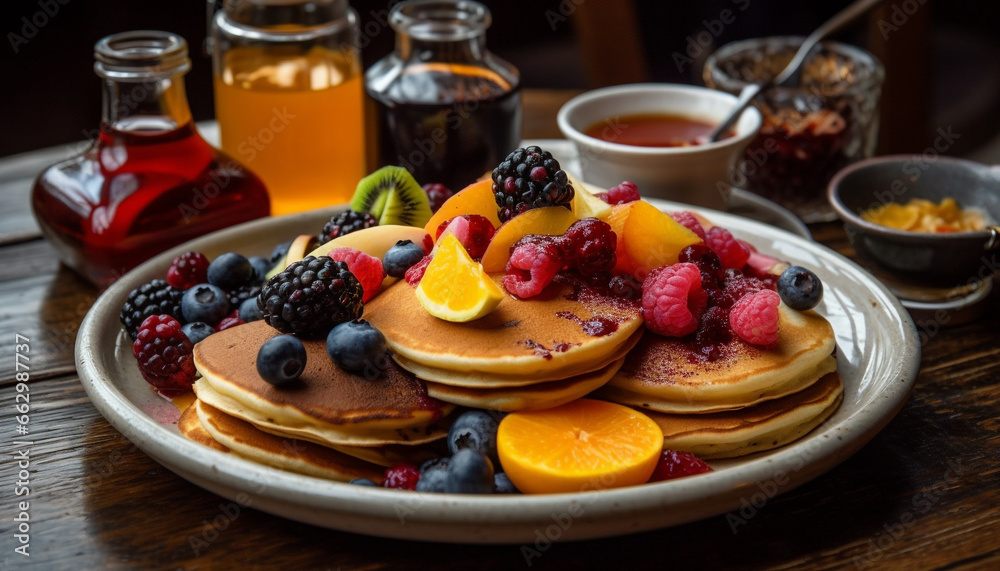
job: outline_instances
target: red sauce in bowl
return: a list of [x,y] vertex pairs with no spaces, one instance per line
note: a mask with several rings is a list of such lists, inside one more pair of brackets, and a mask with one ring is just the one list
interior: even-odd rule
[[[644,147],[680,147],[700,145],[709,142],[709,137],[716,125],[708,121],[683,115],[652,113],[611,117],[584,129],[584,134],[607,142]],[[726,137],[732,136],[733,132],[726,132]]]

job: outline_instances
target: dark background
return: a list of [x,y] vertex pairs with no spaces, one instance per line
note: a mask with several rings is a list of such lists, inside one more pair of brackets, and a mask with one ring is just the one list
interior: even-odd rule
[[[108,34],[133,29],[163,29],[183,35],[190,44],[193,68],[186,80],[190,103],[197,121],[213,117],[210,60],[202,51],[206,30],[205,3],[197,0],[5,0],[0,10],[4,41],[0,48],[2,67],[0,156],[81,140],[98,124],[100,116],[100,84],[92,69],[92,48],[95,41]],[[966,152],[1000,133],[1000,35],[997,31],[1000,3],[970,0],[886,0],[883,15],[889,17],[893,5],[915,11],[915,16],[887,41],[894,53],[885,64],[889,72],[906,71],[912,78],[892,79],[882,103],[884,116],[892,116],[895,109],[910,109],[884,124],[881,152],[919,151],[928,145],[936,128],[951,126],[964,137],[950,152]],[[713,48],[734,40],[771,35],[804,35],[849,2],[845,0],[713,0],[694,2],[634,0],[636,27],[611,30],[601,41],[611,54],[618,44],[634,40],[641,46],[647,80],[700,84],[701,58],[678,72],[671,55],[685,50],[687,43],[724,9],[746,6],[715,40]],[[627,3],[610,0],[485,0],[495,19],[487,40],[492,51],[520,68],[525,88],[589,88],[608,83],[592,59],[583,55],[587,30],[580,17],[585,11],[614,10]],[[879,52],[871,41],[880,35],[873,18],[838,38]],[[362,53],[366,68],[392,50],[391,28],[383,30]],[[386,0],[351,0],[363,24],[387,8]],[[24,19],[45,22],[33,34]],[[918,128],[893,139],[893,129],[902,135],[910,121]],[[14,51],[12,33],[26,39]],[[59,11],[52,16],[45,14],[43,5]]]

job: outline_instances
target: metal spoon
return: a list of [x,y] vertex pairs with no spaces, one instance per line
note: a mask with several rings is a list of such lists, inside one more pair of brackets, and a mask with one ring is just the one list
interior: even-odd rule
[[767,81],[749,84],[743,88],[734,107],[729,116],[711,133],[709,140],[713,142],[719,140],[737,120],[743,112],[760,93],[774,86],[797,85],[800,79],[798,71],[809,54],[818,43],[841,29],[879,4],[883,0],[857,0],[827,21],[806,38],[790,62],[779,75]]

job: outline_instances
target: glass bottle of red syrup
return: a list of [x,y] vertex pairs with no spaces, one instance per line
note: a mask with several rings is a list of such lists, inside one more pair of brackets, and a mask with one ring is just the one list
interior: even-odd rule
[[56,248],[63,262],[102,289],[145,260],[175,245],[230,225],[270,215],[269,195],[260,179],[233,159],[212,147],[196,131],[186,97],[183,76],[191,68],[185,39],[162,31],[133,31],[108,36],[95,44],[95,71],[103,80],[103,111],[98,139],[82,154],[49,167],[37,177],[31,198],[35,216],[44,234]]

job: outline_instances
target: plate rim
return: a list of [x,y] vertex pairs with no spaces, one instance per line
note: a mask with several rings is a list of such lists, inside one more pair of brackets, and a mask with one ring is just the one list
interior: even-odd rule
[[[592,492],[542,495],[490,496],[433,495],[434,509],[425,509],[426,494],[404,497],[399,491],[367,488],[290,473],[218,452],[179,436],[142,411],[108,379],[100,359],[100,332],[110,317],[116,325],[121,303],[138,277],[168,266],[174,256],[189,249],[212,249],[204,246],[276,227],[290,227],[340,211],[344,205],[246,223],[184,243],[149,260],[113,284],[96,301],[80,326],[74,353],[78,374],[94,406],[111,424],[157,462],[199,486],[235,501],[243,497],[249,505],[287,518],[336,529],[379,536],[430,541],[472,543],[534,543],[534,533],[551,525],[553,516],[576,506],[583,511],[555,540],[571,540],[606,537],[677,525],[732,511],[755,484],[789,465],[802,446],[822,436],[827,441],[832,432],[841,432],[836,444],[825,443],[828,451],[804,465],[777,493],[784,493],[819,476],[859,450],[895,417],[913,390],[920,362],[920,348],[916,325],[897,299],[871,274],[841,254],[786,231],[731,214],[649,198],[658,209],[694,209],[727,228],[736,223],[734,230],[760,233],[830,257],[867,280],[873,295],[904,324],[898,366],[901,385],[894,384],[877,412],[859,409],[834,424],[822,423],[821,429],[787,446],[733,467],[691,478]],[[398,509],[412,500],[419,504],[406,522]],[[448,535],[445,530],[459,526],[465,535]],[[676,506],[692,510],[686,513],[663,513]],[[629,521],[632,525],[609,528],[610,522]],[[497,517],[498,506],[511,507]],[[119,334],[114,349],[123,341]]]

